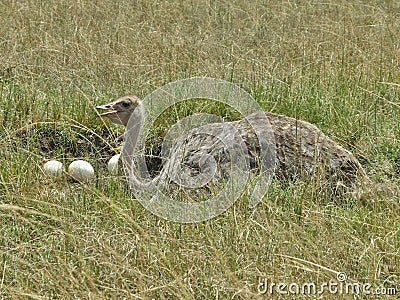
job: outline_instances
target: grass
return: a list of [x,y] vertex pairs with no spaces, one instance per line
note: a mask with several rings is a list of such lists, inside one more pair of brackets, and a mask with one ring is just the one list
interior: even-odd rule
[[[276,283],[321,283],[336,279],[336,272],[346,272],[349,281],[396,288],[400,294],[400,227],[399,190],[400,180],[399,23],[400,3],[394,0],[382,1],[257,1],[164,1],[159,3],[102,0],[98,1],[16,1],[0,3],[2,14],[0,21],[0,219],[0,299],[115,299],[126,298],[149,299],[247,299],[268,297],[258,295],[257,284],[265,278]],[[148,212],[130,195],[123,181],[108,174],[104,167],[106,159],[115,152],[121,130],[97,118],[94,107],[124,94],[133,93],[143,97],[163,84],[192,76],[207,76],[228,80],[244,88],[267,110],[310,121],[351,151],[359,158],[373,182],[369,196],[363,203],[339,199],[327,202],[314,182],[274,183],[265,199],[253,210],[248,209],[246,196],[240,199],[225,213],[205,223],[181,225],[160,219]],[[57,181],[48,180],[41,171],[43,160],[55,157],[67,164],[75,158],[84,158],[93,163],[97,171],[97,179],[86,185],[71,182],[65,177]],[[170,122],[192,111],[211,111],[221,116],[229,115],[229,109],[201,103],[183,105],[176,115],[164,115],[150,140],[155,149]],[[296,296],[274,294],[276,299],[291,299]],[[54,138],[54,145],[43,148],[43,142]],[[375,296],[370,299],[396,299],[396,296]],[[325,293],[323,299],[336,299],[337,295]],[[352,295],[342,295],[344,299],[353,299]]]

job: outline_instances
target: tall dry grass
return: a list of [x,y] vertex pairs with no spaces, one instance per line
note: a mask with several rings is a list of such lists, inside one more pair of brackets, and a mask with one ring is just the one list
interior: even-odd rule
[[[145,299],[249,299],[258,297],[257,284],[266,277],[272,282],[320,284],[336,278],[336,272],[346,272],[349,281],[396,288],[399,296],[400,254],[399,188],[400,180],[399,27],[400,3],[396,1],[223,1],[100,1],[1,1],[0,6],[0,123],[0,297],[7,299],[51,299],[55,298],[110,299],[130,298]],[[369,197],[362,203],[321,197],[314,182],[275,183],[262,203],[253,210],[248,210],[246,199],[242,199],[224,214],[208,222],[184,225],[161,220],[144,209],[128,193],[123,182],[108,175],[103,166],[89,150],[65,153],[65,144],[76,150],[88,132],[106,132],[115,137],[122,131],[97,119],[94,106],[124,94],[133,93],[142,97],[163,84],[192,76],[206,76],[224,79],[239,85],[251,93],[264,109],[303,119],[316,124],[327,134],[354,152],[364,166],[374,183]],[[87,185],[80,185],[64,179],[53,183],[40,170],[44,158],[60,158],[66,163],[76,155],[89,159],[96,167],[98,179]],[[37,148],[44,136],[38,134],[38,127],[43,132],[59,134],[58,142],[48,154]],[[296,296],[274,294],[277,299],[291,299]],[[324,293],[324,299],[336,299],[337,295]],[[373,299],[387,299],[391,297],[374,295]]]

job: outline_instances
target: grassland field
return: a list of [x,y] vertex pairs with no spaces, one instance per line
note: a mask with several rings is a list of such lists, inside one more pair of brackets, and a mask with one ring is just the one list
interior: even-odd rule
[[[400,288],[400,2],[395,0],[255,1],[64,1],[3,1],[0,7],[0,299],[399,299]],[[144,209],[130,193],[124,180],[107,172],[105,165],[108,159],[119,150],[123,129],[97,117],[95,107],[125,94],[135,94],[142,98],[164,84],[193,76],[213,77],[229,81],[248,91],[265,110],[305,120],[316,125],[327,135],[354,153],[365,169],[372,182],[367,196],[360,202],[321,193],[317,181],[274,182],[263,201],[254,209],[248,209],[246,195],[224,213],[209,221],[196,224],[180,224],[161,219]],[[348,282],[368,283],[375,287],[395,288],[397,295],[334,294],[308,295],[258,294],[259,282],[322,284],[337,279],[338,272],[345,272]],[[211,102],[193,102],[181,104],[160,118],[148,141],[149,152],[156,152],[162,142],[162,133],[179,118],[195,112],[208,112],[228,118],[236,116],[227,107]],[[96,179],[86,185],[73,182],[65,176],[59,180],[51,180],[42,173],[43,161],[56,158],[66,165],[78,158],[88,160],[96,169]]]

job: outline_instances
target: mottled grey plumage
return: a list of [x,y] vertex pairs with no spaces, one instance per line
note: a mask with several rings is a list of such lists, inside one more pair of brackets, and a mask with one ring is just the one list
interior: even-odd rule
[[[191,130],[181,137],[172,146],[169,151],[169,159],[165,161],[163,169],[157,178],[165,181],[172,177],[181,181],[184,186],[202,186],[202,182],[211,173],[215,172],[213,181],[218,182],[220,178],[225,177],[233,161],[225,144],[216,137],[232,135],[229,140],[229,144],[239,144],[241,139],[246,146],[245,158],[251,169],[259,168],[260,145],[256,132],[261,135],[269,136],[272,130],[275,139],[267,142],[276,148],[275,174],[281,178],[291,178],[308,174],[320,174],[336,186],[341,185],[353,190],[359,187],[362,181],[367,180],[367,176],[361,165],[351,152],[345,149],[326,136],[315,126],[307,122],[268,112],[259,112],[239,121],[207,124]],[[135,96],[125,96],[111,103],[97,108],[114,110],[110,113],[102,114],[107,117],[112,116],[112,121],[126,126],[132,112],[144,104]],[[218,165],[217,171],[210,162],[212,157]],[[265,120],[265,116],[269,119],[270,127]],[[127,107],[129,100],[131,105]],[[120,116],[118,120],[114,118]]]

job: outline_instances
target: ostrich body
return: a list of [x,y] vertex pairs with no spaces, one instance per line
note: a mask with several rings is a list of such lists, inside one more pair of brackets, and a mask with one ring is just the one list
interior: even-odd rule
[[[260,152],[259,139],[256,133],[268,135],[271,129],[276,140],[270,142],[275,143],[276,151],[276,159],[274,166],[277,177],[290,179],[299,175],[310,174],[322,174],[330,182],[336,186],[341,185],[352,190],[359,188],[362,179],[366,179],[367,177],[361,165],[352,153],[342,147],[326,136],[315,126],[307,122],[281,115],[268,112],[256,112],[239,121],[207,124],[191,130],[182,137],[170,149],[169,158],[165,163],[157,179],[164,180],[171,176],[180,179],[183,184],[189,178],[195,179],[186,185],[200,187],[204,185],[201,173],[208,172],[209,167],[202,157],[212,157],[218,164],[218,171],[214,172],[213,181],[218,182],[220,178],[225,176],[232,162],[232,157],[227,153],[226,145],[215,137],[229,134],[233,131],[237,132],[230,141],[240,138],[248,150],[244,152],[251,169],[259,168],[259,159]],[[132,115],[134,142],[130,150],[134,150],[142,124],[144,109],[142,101],[137,96],[124,96],[111,103],[96,108],[110,111],[99,115],[109,118],[112,122],[126,126]],[[270,126],[266,126],[265,117],[269,120]]]

